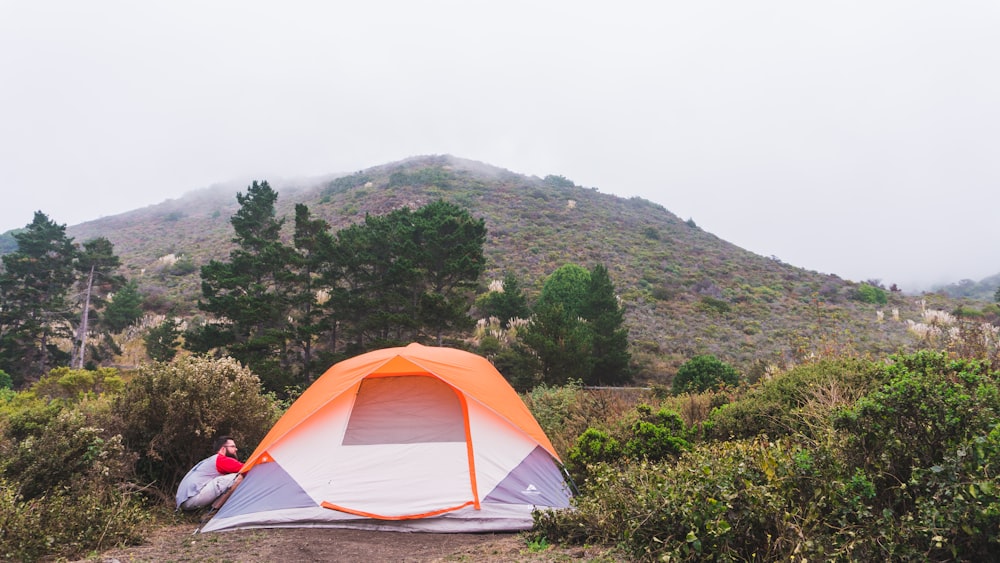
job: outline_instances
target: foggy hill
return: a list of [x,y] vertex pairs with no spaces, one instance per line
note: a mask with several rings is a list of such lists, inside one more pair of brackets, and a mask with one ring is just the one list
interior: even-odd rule
[[[786,362],[812,350],[881,354],[912,346],[915,338],[906,331],[906,320],[920,321],[922,307],[952,307],[943,296],[913,297],[890,291],[888,304],[878,306],[853,299],[859,284],[830,275],[809,271],[746,251],[678,217],[660,205],[638,198],[623,198],[575,185],[563,176],[529,177],[493,166],[449,156],[416,157],[336,177],[298,181],[268,180],[279,195],[277,210],[290,237],[296,203],[304,203],[335,230],[364,219],[365,214],[382,214],[404,206],[416,208],[441,198],[459,205],[486,221],[488,263],[482,286],[510,271],[518,277],[531,300],[548,274],[570,261],[589,269],[598,262],[606,265],[624,304],[634,353],[648,375],[668,372],[693,355],[710,352],[745,370]],[[224,185],[193,191],[178,199],[69,227],[67,232],[79,242],[103,235],[112,241],[129,277],[138,280],[150,306],[160,311],[196,316],[200,267],[212,259],[226,259],[232,247],[230,217],[238,208],[236,192],[246,192],[247,185]]]

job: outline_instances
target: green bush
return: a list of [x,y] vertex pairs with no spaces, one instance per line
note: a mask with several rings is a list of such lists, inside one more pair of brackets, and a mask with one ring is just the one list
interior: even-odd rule
[[625,454],[634,459],[645,459],[651,461],[661,461],[676,456],[687,449],[689,445],[687,441],[673,434],[669,428],[651,422],[639,420],[633,424],[631,438],[625,443],[624,450]]
[[224,434],[233,436],[247,454],[251,452],[273,424],[279,413],[276,398],[262,391],[259,378],[232,358],[214,359],[185,356],[174,363],[154,363],[142,367],[116,399],[113,409],[117,425],[128,447],[139,454],[136,469],[140,478],[154,484],[164,499],[171,499],[181,478],[195,463],[210,454],[211,444],[216,437]]
[[109,436],[106,430],[92,425],[86,414],[77,409],[62,408],[50,411],[48,420],[36,420],[39,426],[19,439],[13,440],[8,439],[0,448],[5,458],[0,464],[3,476],[19,483],[19,491],[26,501],[42,496],[53,490],[69,486],[77,482],[89,484],[100,483],[111,484],[127,480],[130,476],[130,457],[122,445],[120,436]]
[[945,455],[939,464],[914,470],[910,483],[915,497],[914,519],[918,524],[919,534],[915,534],[915,543],[926,552],[931,560],[957,560],[984,561],[995,560],[1000,544],[1000,438],[1000,426],[996,426],[987,436],[978,436]]
[[889,379],[885,385],[860,399],[854,405],[839,412],[835,420],[835,426],[849,434],[846,453],[850,463],[875,475],[883,508],[905,510],[913,507],[913,492],[899,487],[899,483],[908,483],[915,469],[930,469],[941,463],[946,452],[956,451],[974,437],[988,434],[993,428],[1000,413],[1000,378],[985,363],[971,360],[953,360],[943,353],[926,351],[904,356],[893,356],[893,364],[887,368]]
[[689,392],[700,392],[709,390],[724,384],[732,386],[738,384],[739,376],[735,368],[712,355],[700,355],[692,358],[680,366],[673,380],[673,391],[677,394]]
[[865,303],[878,304],[886,304],[888,300],[887,294],[885,290],[875,286],[865,283],[861,283],[855,291],[854,295],[854,299]]
[[120,391],[125,385],[116,368],[99,368],[95,370],[71,369],[67,367],[60,367],[52,370],[32,386],[31,390],[38,396],[45,399],[60,399],[77,402],[88,397],[92,398],[104,394],[114,394]]
[[623,452],[620,442],[606,432],[595,428],[589,428],[580,435],[575,444],[568,452],[569,466],[572,472],[579,476],[585,475],[587,467],[597,463],[618,461],[622,456]]
[[602,463],[618,463],[630,461],[658,461],[675,458],[681,453],[689,449],[690,445],[684,437],[686,433],[684,421],[677,413],[662,408],[654,414],[651,407],[645,404],[640,404],[634,409],[639,418],[626,425],[620,425],[611,431],[590,427],[581,434],[569,450],[567,467],[574,479],[579,482],[585,481],[592,466]]
[[143,539],[143,530],[151,520],[136,494],[123,492],[120,488],[106,485],[94,486],[94,482],[78,482],[72,486],[52,489],[42,496],[26,500],[18,492],[17,483],[0,478],[0,561],[31,561],[67,558],[74,560],[85,554],[119,545],[137,544]]
[[790,455],[780,447],[758,447],[754,443],[735,441],[699,448],[683,456],[675,463],[640,463],[618,467],[608,464],[597,465],[585,484],[588,494],[575,499],[576,511],[536,511],[534,533],[552,540],[619,545],[636,559],[674,561],[729,560],[776,560],[799,549],[801,557],[808,554],[801,549],[804,543],[790,521],[792,508],[782,494],[782,482],[794,464]]
[[873,388],[884,377],[882,365],[867,360],[851,359],[827,359],[798,366],[772,378],[763,380],[748,390],[740,399],[713,409],[703,427],[704,436],[709,439],[749,438],[764,435],[774,438],[800,432],[812,436],[826,431],[830,414],[837,408],[849,405]]
[[127,451],[120,436],[109,431],[111,392],[98,393],[94,390],[121,380],[111,370],[104,372],[56,369],[28,390],[15,394],[0,406],[0,560],[25,560],[76,557],[93,550],[137,541],[147,517],[140,499],[129,493],[134,455]]
[[[888,365],[860,360],[832,360],[803,366],[764,382],[730,405],[712,413],[716,428],[747,426],[750,437],[699,443],[677,457],[658,462],[632,459],[627,437],[649,436],[648,444],[662,446],[673,433],[654,431],[652,427],[677,429],[668,413],[640,404],[637,419],[608,432],[590,431],[581,439],[577,457],[588,462],[572,511],[536,511],[534,534],[552,541],[619,545],[634,559],[679,561],[790,560],[876,560],[995,561],[1000,545],[1000,378],[985,362],[953,359],[939,352],[892,356]],[[783,436],[776,440],[759,434],[771,432]]]

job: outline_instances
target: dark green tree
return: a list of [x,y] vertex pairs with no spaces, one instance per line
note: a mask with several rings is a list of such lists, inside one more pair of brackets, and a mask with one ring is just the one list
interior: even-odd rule
[[0,368],[12,375],[16,386],[34,380],[54,367],[67,361],[71,355],[56,345],[56,340],[62,338],[71,339],[73,310],[67,294],[76,279],[74,267],[79,251],[65,232],[65,225],[56,224],[40,211],[36,211],[32,222],[21,231],[13,235],[18,245],[18,251],[2,256],[4,268],[0,276]]
[[171,362],[177,353],[177,348],[180,344],[179,339],[181,332],[178,323],[172,318],[167,318],[159,324],[151,328],[144,337],[144,342],[148,356],[153,360],[159,362]]
[[[113,244],[104,236],[90,241],[85,242],[76,262],[76,269],[80,277],[78,281],[82,303],[80,307],[82,309],[74,347],[73,367],[80,369],[84,368],[86,354],[88,347],[87,336],[96,326],[100,327],[100,323],[95,323],[90,314],[107,305],[106,296],[125,284],[125,279],[115,273],[120,265],[120,259],[114,252]],[[94,354],[99,360],[103,351],[97,346],[92,346]],[[99,331],[106,334],[108,326]],[[105,338],[104,342],[110,342],[110,338]]]
[[345,339],[349,340],[348,352],[355,353],[403,343],[414,338],[419,325],[418,306],[422,290],[420,273],[415,264],[417,253],[413,238],[413,228],[410,209],[404,208],[382,216],[366,216],[365,221],[337,232],[331,261],[335,269],[327,274],[339,280],[341,290],[335,294],[333,306],[344,321]]
[[549,385],[562,385],[573,379],[583,380],[589,377],[593,368],[590,333],[585,325],[577,317],[568,315],[562,303],[544,303],[535,307],[531,321],[521,335],[521,341],[534,352],[540,363],[542,383]]
[[514,318],[527,319],[532,315],[526,297],[516,277],[510,273],[506,273],[502,282],[502,290],[488,292],[478,300],[477,307],[484,317],[496,317],[505,329],[509,328],[510,322]]
[[608,271],[604,265],[597,263],[590,272],[588,286],[580,315],[585,319],[590,333],[593,369],[585,382],[594,385],[610,385],[628,382],[631,378],[630,366],[631,356],[628,347],[628,332],[624,325],[624,312],[620,304]]
[[297,369],[306,383],[311,382],[324,366],[319,365],[315,346],[328,331],[333,333],[327,341],[331,343],[331,349],[335,349],[336,343],[335,329],[337,325],[334,311],[324,307],[330,300],[330,287],[337,284],[335,273],[337,269],[331,264],[334,239],[329,230],[329,225],[325,220],[312,218],[309,208],[302,203],[295,206],[294,252],[291,257],[291,277],[288,283],[287,295],[291,309],[290,313],[291,323],[289,337],[291,343],[289,363],[297,364]]
[[590,273],[584,268],[576,264],[570,263],[557,268],[547,279],[544,284],[536,306],[561,304],[566,314],[574,319],[581,317],[587,297],[587,293],[590,281]]
[[681,365],[673,381],[673,393],[699,392],[708,390],[724,384],[729,385],[737,385],[739,378],[738,372],[730,365],[709,354],[696,356]]
[[413,211],[403,208],[381,216],[367,216],[364,222],[338,231],[329,262],[333,267],[325,273],[334,289],[331,298],[332,307],[343,322],[351,353],[430,337],[440,343],[445,332],[467,328],[473,324],[469,314],[475,285],[484,267],[485,224],[455,205],[439,201]]
[[534,353],[540,366],[540,377],[542,384],[561,385],[572,379],[589,380],[593,370],[592,345],[592,336],[582,316],[590,279],[589,271],[575,264],[566,264],[555,271],[546,279],[534,308],[530,323],[519,333],[521,342]]
[[107,304],[103,313],[103,322],[108,329],[114,332],[120,332],[140,319],[144,313],[142,306],[143,295],[139,292],[137,282],[130,280],[116,292]]
[[215,315],[217,322],[196,327],[185,334],[185,346],[197,353],[219,348],[251,368],[270,390],[280,391],[292,383],[293,375],[282,365],[287,353],[290,307],[286,293],[292,274],[290,267],[293,252],[279,240],[283,221],[276,218],[275,205],[277,194],[267,183],[254,181],[245,194],[237,193],[240,208],[230,220],[235,232],[233,242],[238,246],[230,252],[229,262],[213,261],[201,268],[202,298],[198,305],[201,310]]
[[468,313],[473,301],[475,285],[485,267],[485,256],[483,251],[486,235],[485,220],[473,218],[467,211],[456,205],[439,200],[417,209],[413,214],[413,238],[417,253],[416,266],[422,277],[420,286],[419,305],[420,322],[423,329],[436,339],[438,345],[443,344],[443,333],[447,330],[469,329],[474,323]]

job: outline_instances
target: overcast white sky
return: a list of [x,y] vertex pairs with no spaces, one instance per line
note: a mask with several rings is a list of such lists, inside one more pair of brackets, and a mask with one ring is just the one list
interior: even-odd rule
[[734,244],[790,264],[859,281],[876,278],[908,290],[1000,273],[1000,4],[992,0],[785,2],[432,1],[306,2],[0,0],[0,232],[27,225],[37,209],[67,226],[149,205],[216,183],[249,178],[273,180],[353,171],[417,155],[449,153],[531,175],[558,174],[605,193],[646,198]]

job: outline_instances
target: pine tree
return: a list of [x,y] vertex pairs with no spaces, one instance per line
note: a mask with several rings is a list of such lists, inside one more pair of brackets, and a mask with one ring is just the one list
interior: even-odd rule
[[229,262],[212,261],[201,269],[203,299],[199,301],[199,308],[216,316],[220,322],[207,324],[189,331],[185,336],[186,346],[197,352],[206,352],[212,349],[221,348],[258,374],[271,390],[279,391],[293,382],[293,376],[281,364],[287,353],[290,306],[286,292],[293,275],[289,267],[292,261],[291,250],[280,241],[280,233],[284,221],[276,218],[275,205],[277,194],[267,182],[254,181],[245,194],[237,193],[237,200],[241,207],[231,219],[235,234],[233,241],[238,246],[230,253]]
[[[114,254],[113,244],[106,238],[102,237],[84,243],[83,251],[78,255],[76,269],[82,277],[79,281],[82,299],[80,322],[74,347],[73,367],[83,369],[87,348],[87,335],[92,330],[91,309],[101,309],[106,303],[104,296],[113,292],[125,283],[123,278],[115,273],[120,265],[120,258]],[[95,283],[98,289],[95,293]]]
[[175,357],[179,343],[180,330],[177,322],[173,318],[168,318],[148,331],[144,338],[144,342],[147,354],[152,360],[162,362],[169,362]]
[[484,246],[486,235],[484,219],[475,219],[465,210],[456,205],[439,200],[423,207],[413,213],[413,237],[417,250],[416,266],[422,276],[421,291],[419,298],[421,326],[436,339],[438,346],[442,345],[444,331],[470,328],[474,322],[468,313],[474,298],[475,286],[485,266]]
[[79,253],[72,239],[66,236],[65,227],[52,221],[42,211],[37,211],[32,222],[23,230],[13,235],[18,245],[18,251],[3,256],[4,271],[0,275],[0,368],[11,374],[16,386],[37,378],[69,359],[70,355],[56,345],[57,338],[72,338],[71,319],[73,315],[67,295],[75,280],[74,263]]
[[517,278],[512,273],[506,273],[502,282],[502,291],[492,291],[483,296],[476,305],[484,316],[497,318],[504,329],[509,328],[511,319],[526,319],[530,317],[531,313],[526,297]]
[[549,385],[562,385],[571,380],[583,380],[590,375],[592,368],[590,345],[590,335],[584,324],[567,313],[562,303],[544,303],[536,306],[531,321],[522,334],[521,341],[535,353],[540,364],[542,383]]
[[140,319],[143,315],[142,303],[144,298],[138,289],[138,285],[134,280],[130,280],[115,293],[104,309],[103,322],[110,331],[120,332]]
[[[293,321],[289,333],[289,340],[293,343],[291,361],[298,364],[298,370],[306,383],[311,382],[323,367],[317,363],[315,345],[323,335],[335,329],[336,323],[331,311],[324,308],[324,304],[329,302],[330,284],[336,284],[335,277],[322,275],[336,270],[330,262],[332,258],[333,238],[329,231],[329,224],[321,219],[313,219],[307,205],[297,204],[295,209],[294,250],[291,262],[292,275],[287,292],[291,309],[290,316]],[[328,341],[334,350],[336,345],[334,334]]]
[[628,334],[624,326],[624,312],[615,293],[615,289],[605,266],[597,263],[590,272],[589,283],[581,314],[587,322],[591,337],[593,367],[590,375],[585,381],[590,384],[614,385],[628,382],[631,378],[630,365],[631,358],[628,348]]

